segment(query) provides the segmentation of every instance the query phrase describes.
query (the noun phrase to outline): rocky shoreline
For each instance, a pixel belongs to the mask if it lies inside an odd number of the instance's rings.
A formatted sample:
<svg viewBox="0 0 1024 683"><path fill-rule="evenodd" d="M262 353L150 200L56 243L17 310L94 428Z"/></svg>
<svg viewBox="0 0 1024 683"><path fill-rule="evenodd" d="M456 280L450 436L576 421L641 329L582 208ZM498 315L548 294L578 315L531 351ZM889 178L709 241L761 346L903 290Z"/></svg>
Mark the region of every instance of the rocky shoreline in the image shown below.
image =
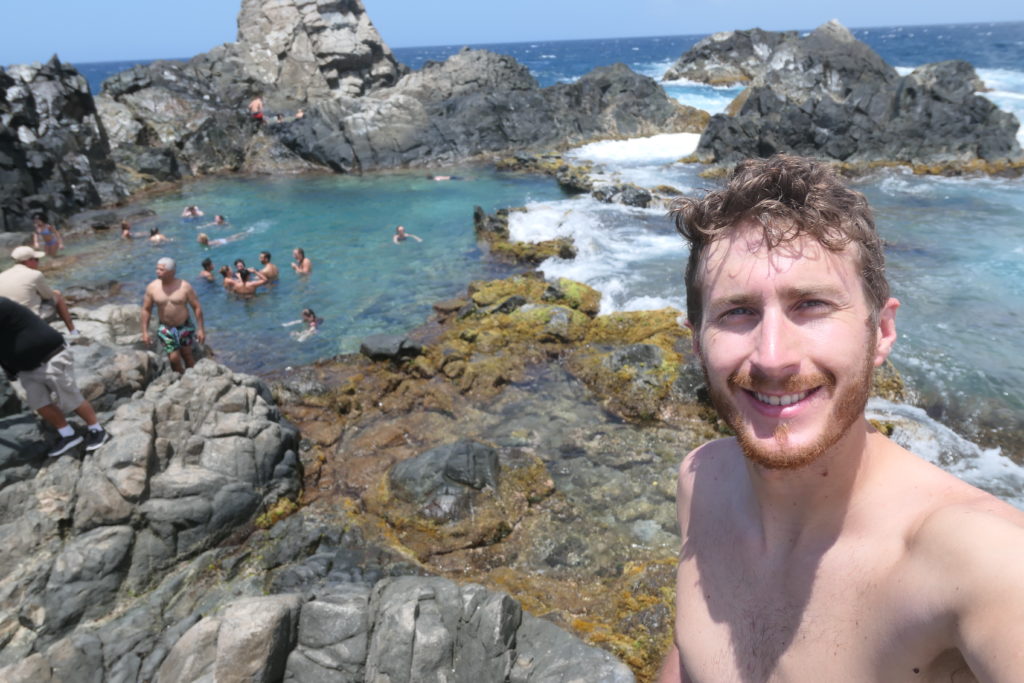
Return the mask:
<svg viewBox="0 0 1024 683"><path fill-rule="evenodd" d="M217 173L299 173L318 169L346 173L446 164L512 154L557 152L592 141L684 132L702 133L698 150L689 161L705 163L714 174L743 158L785 152L828 158L853 173L898 163L921 173L1019 173L1024 166L1015 117L975 94L983 85L965 61L926 65L904 77L834 21L805 36L754 30L711 35L681 57L665 78L684 77L708 83L750 83L725 114L710 115L672 100L656 82L619 64L596 68L573 83L540 88L527 69L508 56L467 48L441 63L429 62L416 73L396 61L358 1L245 0L240 10L238 39L185 62L159 61L110 77L94 99L80 75L55 57L45 65L17 66L0 71L0 172L10 179L0 191L0 232L29 230L31 214L42 211L60 224L76 211L119 202L149 187ZM260 122L250 115L246 105L260 95L267 115Z"/></svg>

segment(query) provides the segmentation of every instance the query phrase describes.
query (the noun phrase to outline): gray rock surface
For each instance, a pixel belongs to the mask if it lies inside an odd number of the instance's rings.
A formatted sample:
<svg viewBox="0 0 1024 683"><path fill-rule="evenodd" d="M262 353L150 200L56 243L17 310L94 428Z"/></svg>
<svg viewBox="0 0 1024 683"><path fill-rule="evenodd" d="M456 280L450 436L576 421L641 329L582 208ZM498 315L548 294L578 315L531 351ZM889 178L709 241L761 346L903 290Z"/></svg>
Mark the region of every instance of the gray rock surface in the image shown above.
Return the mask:
<svg viewBox="0 0 1024 683"><path fill-rule="evenodd" d="M76 308L84 335L72 346L78 385L97 410L112 439L97 451L85 455L78 448L54 459L46 458L47 442L56 437L25 409L0 418L0 534L5 551L0 557L0 667L17 662L34 676L42 671L30 657L58 641L64 649L47 659L57 681L67 657L93 658L95 647L77 628L108 616L126 596L151 586L176 565L215 544L251 519L260 507L298 493L298 467L292 450L298 441L294 428L283 425L266 387L253 377L238 375L206 359L181 377L167 370L166 361L151 352L109 345L138 327L138 308L110 306L92 313ZM19 383L6 390L20 394Z"/></svg>
<svg viewBox="0 0 1024 683"><path fill-rule="evenodd" d="M45 64L16 65L0 70L0 232L31 230L33 213L44 213L51 222L57 222L78 210L114 201L125 194L117 180L106 133L85 80L72 66L63 64L55 56Z"/></svg>
<svg viewBox="0 0 1024 683"><path fill-rule="evenodd" d="M801 38L793 34L772 34L758 30L711 36L682 57L671 74L715 83L729 69L751 85L732 105L730 113L713 116L702 136L696 154L704 162L731 164L745 158L782 152L828 158L857 165L885 162L962 167L981 161L995 169L1024 160L1016 136L1018 120L975 93L982 85L971 66L961 61L926 65L904 77L834 20Z"/></svg>

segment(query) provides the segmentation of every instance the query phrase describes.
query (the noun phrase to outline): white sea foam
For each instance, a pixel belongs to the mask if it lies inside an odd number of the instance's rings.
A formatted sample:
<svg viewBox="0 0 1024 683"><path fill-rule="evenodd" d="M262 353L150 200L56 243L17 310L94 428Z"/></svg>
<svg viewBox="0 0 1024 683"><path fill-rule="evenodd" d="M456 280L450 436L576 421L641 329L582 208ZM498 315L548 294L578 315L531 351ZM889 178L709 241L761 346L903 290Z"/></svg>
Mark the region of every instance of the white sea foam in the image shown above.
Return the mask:
<svg viewBox="0 0 1024 683"><path fill-rule="evenodd" d="M626 140L604 141L589 144L574 149L569 153L573 158L584 159L599 163L620 163L633 161L654 162L669 162L691 154L696 150L700 135L695 133L679 133L675 134L664 134L643 138L634 138Z"/></svg>
<svg viewBox="0 0 1024 683"><path fill-rule="evenodd" d="M945 426L929 417L923 410L909 405L893 403L873 397L866 406L868 418L894 422L896 426L892 439L909 450L973 485L990 492L1017 507L1024 509L1024 468L1002 455L1000 448L985 449L962 437Z"/></svg>
<svg viewBox="0 0 1024 683"><path fill-rule="evenodd" d="M672 307L682 311L685 304L684 297L672 298L649 296L638 296L626 300L622 305L620 310L629 311L646 311L662 309L668 307Z"/></svg>
<svg viewBox="0 0 1024 683"><path fill-rule="evenodd" d="M560 237L572 237L577 249L576 258L567 260L553 258L545 261L538 267L550 278L565 277L588 284L602 292L601 312L663 307L681 287L681 265L685 257L685 248L682 241L671 228L662 210L653 211L600 202L588 196L565 200L527 205L527 211L510 214L509 229L512 240L540 241ZM647 304L638 301L646 298Z"/></svg>

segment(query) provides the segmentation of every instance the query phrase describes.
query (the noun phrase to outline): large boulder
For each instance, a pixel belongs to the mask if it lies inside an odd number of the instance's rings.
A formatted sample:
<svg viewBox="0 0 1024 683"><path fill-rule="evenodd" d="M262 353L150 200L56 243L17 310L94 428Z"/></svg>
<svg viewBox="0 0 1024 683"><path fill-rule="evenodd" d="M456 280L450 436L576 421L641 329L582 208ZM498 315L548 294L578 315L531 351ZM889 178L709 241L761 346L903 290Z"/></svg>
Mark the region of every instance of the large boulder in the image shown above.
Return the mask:
<svg viewBox="0 0 1024 683"><path fill-rule="evenodd" d="M30 230L32 214L45 212L51 222L58 221L79 210L113 201L125 195L116 177L106 133L85 79L72 66L63 64L55 56L45 64L16 65L0 70L0 232Z"/></svg>
<svg viewBox="0 0 1024 683"><path fill-rule="evenodd" d="M983 87L972 67L965 62L946 62L924 66L901 78L896 70L834 20L803 37L756 30L712 37L696 45L671 71L672 75L713 82L731 79L752 84L735 101L729 112L712 117L700 140L695 156L703 162L725 164L780 152L827 158L857 166L880 162L896 162L941 169L978 168L995 171L1024 162L1016 135L1018 120L975 92Z"/></svg>

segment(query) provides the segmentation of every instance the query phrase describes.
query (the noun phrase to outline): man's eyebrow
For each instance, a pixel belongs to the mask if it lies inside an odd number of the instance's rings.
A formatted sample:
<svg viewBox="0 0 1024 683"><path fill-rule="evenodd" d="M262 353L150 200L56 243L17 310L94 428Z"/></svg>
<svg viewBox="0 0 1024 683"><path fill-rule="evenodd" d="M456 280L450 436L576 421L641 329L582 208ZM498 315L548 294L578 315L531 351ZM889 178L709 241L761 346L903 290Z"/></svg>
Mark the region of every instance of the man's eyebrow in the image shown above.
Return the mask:
<svg viewBox="0 0 1024 683"><path fill-rule="evenodd" d="M716 298L710 300L707 307L709 310L736 307L751 307L761 304L762 297L752 294L735 294L733 295Z"/></svg>
<svg viewBox="0 0 1024 683"><path fill-rule="evenodd" d="M796 286L785 288L781 293L783 297L790 300L796 300L820 297L845 300L849 298L849 293L846 288L827 284L820 285Z"/></svg>

